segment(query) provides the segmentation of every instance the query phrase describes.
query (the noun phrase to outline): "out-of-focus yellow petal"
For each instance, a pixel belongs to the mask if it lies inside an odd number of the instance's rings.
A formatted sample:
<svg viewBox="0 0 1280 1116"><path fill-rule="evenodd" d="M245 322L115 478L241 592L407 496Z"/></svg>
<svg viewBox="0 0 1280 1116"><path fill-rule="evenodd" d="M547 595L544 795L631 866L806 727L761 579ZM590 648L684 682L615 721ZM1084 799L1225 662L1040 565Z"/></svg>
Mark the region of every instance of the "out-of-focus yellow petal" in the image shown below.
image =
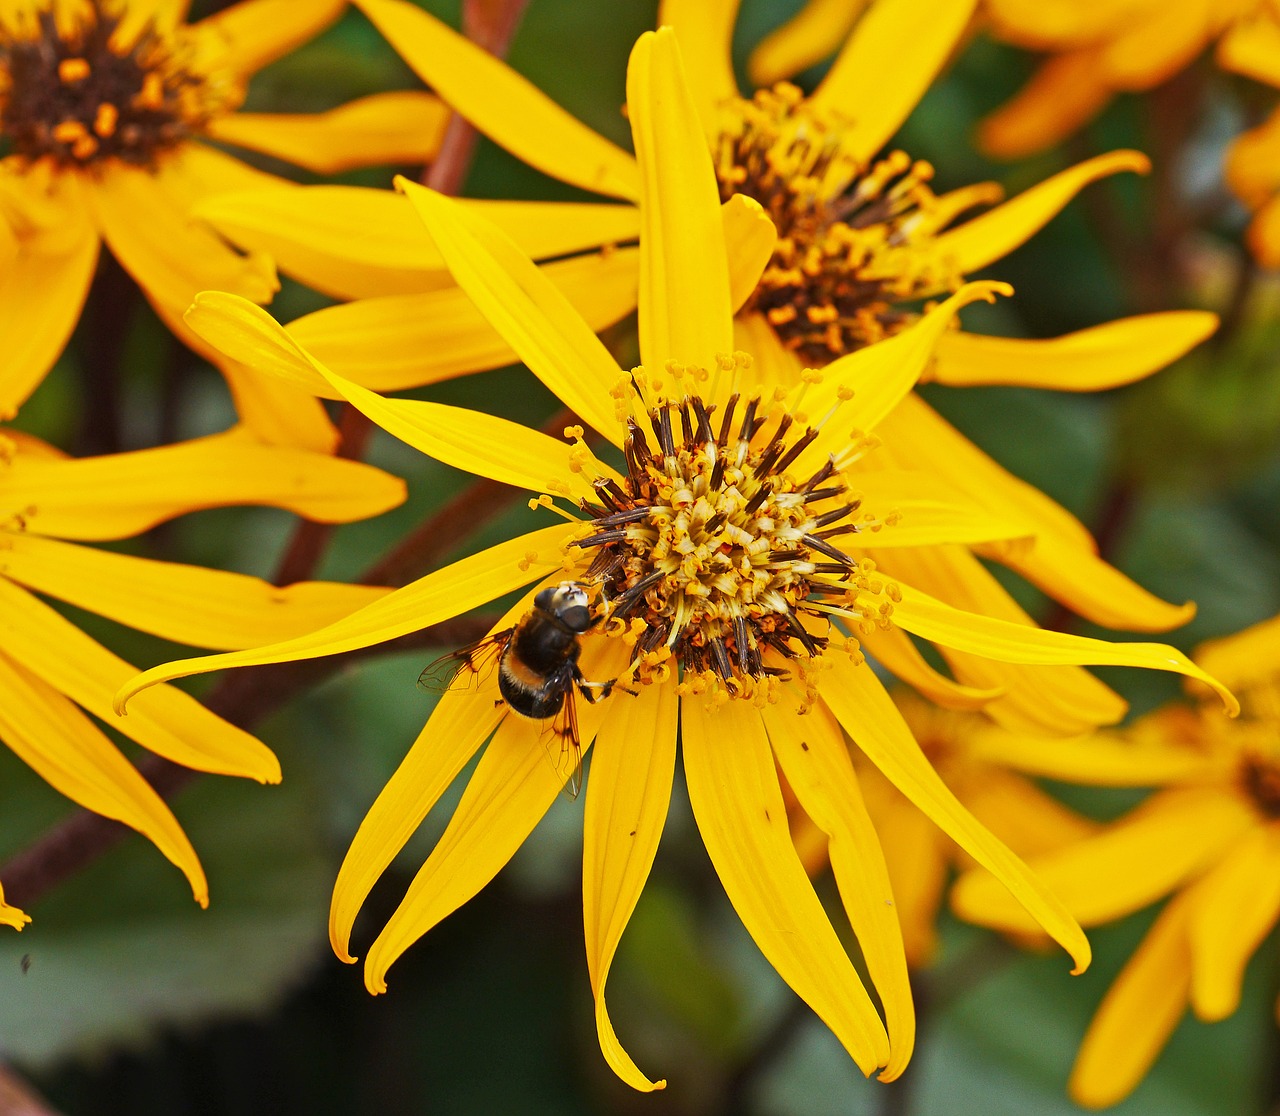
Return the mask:
<svg viewBox="0 0 1280 1116"><path fill-rule="evenodd" d="M208 906L208 885L199 859L176 819L160 797L98 728L57 691L6 657L0 655L0 739L50 785L86 809L128 825L149 839L166 857L186 875L198 904Z"/></svg>
<svg viewBox="0 0 1280 1116"><path fill-rule="evenodd" d="M336 955L347 964L357 960L349 951L351 932L358 913L378 879L420 826L431 809L507 713L499 693L496 672L478 677L474 688L448 690L442 695L416 740L369 809L348 849L335 882L329 917L329 940ZM510 627L530 606L537 589L527 592L494 626L493 632Z"/></svg>
<svg viewBox="0 0 1280 1116"><path fill-rule="evenodd" d="M1088 672L1073 666L1040 667L1000 662L944 647L939 648L959 681L971 686L998 689L1002 693L984 708L996 722L1012 730L1060 736L1082 733L1122 719L1128 704ZM958 608L1028 626L1034 623L986 568L965 547L949 546L868 553L889 576L903 579L938 596Z"/></svg>
<svg viewBox="0 0 1280 1116"><path fill-rule="evenodd" d="M1274 676L1280 669L1280 616L1276 616L1227 637L1202 643L1194 651L1195 660L1206 670L1230 687L1243 689Z"/></svg>
<svg viewBox="0 0 1280 1116"><path fill-rule="evenodd" d="M363 10L402 57L440 97L490 139L538 170L583 189L634 200L639 189L634 160L630 155L582 124L511 68L418 7L400 0L356 0L356 5Z"/></svg>
<svg viewBox="0 0 1280 1116"><path fill-rule="evenodd" d="M316 632L262 648L173 662L147 670L117 692L114 706L119 713L136 693L162 681L225 668L309 659L359 649L402 636L460 614L537 579L563 564L561 547L567 528L553 526L512 539L431 573Z"/></svg>
<svg viewBox="0 0 1280 1116"><path fill-rule="evenodd" d="M987 763L1037 776L1081 785L1150 787L1204 780L1218 761L1195 750L1156 740L1111 738L1102 733L1071 739L1013 733L1007 729L993 729L973 733L968 742L972 753Z"/></svg>
<svg viewBox="0 0 1280 1116"><path fill-rule="evenodd" d="M1226 1018L1238 1008L1245 966L1280 918L1280 825L1273 821L1246 834L1196 888L1188 929L1188 941L1191 958L1191 1004L1199 1019L1212 1022Z"/></svg>
<svg viewBox="0 0 1280 1116"><path fill-rule="evenodd" d="M1012 289L1003 283L985 281L968 284L917 320L912 326L893 337L842 356L822 369L822 381L807 390L804 399L807 412L818 417L845 400L852 400L849 416L861 430L872 431L910 392L930 360L938 340L961 308L977 300L994 301L995 294L1012 294ZM803 475L808 467L816 468L849 437L845 421L831 421L796 463L797 472Z"/></svg>
<svg viewBox="0 0 1280 1116"><path fill-rule="evenodd" d="M48 685L148 749L176 763L201 771L252 778L260 782L279 782L281 770L274 754L253 736L212 714L186 693L166 685L140 699L133 716L122 722L113 712L112 697L118 688L138 673L136 668L106 650L50 607L6 579L0 578L0 601L3 605L2 630L5 650Z"/></svg>
<svg viewBox="0 0 1280 1116"><path fill-rule="evenodd" d="M748 73L752 82L759 86L770 85L810 67L830 56L843 44L870 0L807 0L803 8L789 21L766 36L753 51L748 60Z"/></svg>
<svg viewBox="0 0 1280 1116"><path fill-rule="evenodd" d="M439 250L406 197L394 191L337 185L283 186L213 196L196 205L193 212L237 244L266 251L276 260L280 269L337 298L360 298L430 291L452 283ZM495 223L528 255L538 259L635 239L639 228L639 210L629 205L460 199L456 203Z"/></svg>
<svg viewBox="0 0 1280 1116"><path fill-rule="evenodd" d="M449 109L433 95L417 91L393 91L364 97L324 113L308 114L233 113L213 118L206 132L211 138L274 156L321 174L336 174L356 167L428 163L435 157L449 117Z"/></svg>
<svg viewBox="0 0 1280 1116"><path fill-rule="evenodd" d="M605 984L618 944L648 877L668 811L675 766L679 703L673 682L642 687L637 698L616 701L602 725L594 747L583 824L583 913L589 973L596 1006L596 1024L602 1052L613 1071L631 1087L646 1092L665 1087L665 1081L651 1081L638 1069L617 1038L605 1004Z"/></svg>
<svg viewBox="0 0 1280 1116"><path fill-rule="evenodd" d="M828 835L828 856L852 928L857 936L871 980L883 1007L891 1055L879 1078L883 1081L895 1081L909 1062L915 1039L915 1017L906 959L890 881L876 828L869 817L839 723L826 708L819 706L800 718L793 709L801 695L793 690L790 701L766 706L762 712L769 739L784 774L806 814Z"/></svg>
<svg viewBox="0 0 1280 1116"><path fill-rule="evenodd" d="M1280 268L1280 198L1274 198L1258 209L1246 230L1245 241L1250 251L1261 266L1268 269Z"/></svg>
<svg viewBox="0 0 1280 1116"><path fill-rule="evenodd" d="M410 198L438 246L457 282L534 374L576 414L606 437L619 441L622 434L610 394L621 374L618 364L558 288L500 230L444 196L401 178L396 183Z"/></svg>
<svg viewBox="0 0 1280 1116"><path fill-rule="evenodd" d="M210 229L191 219L179 198L166 189L166 164L157 172L116 162L101 177L86 180L85 194L95 218L112 252L153 302L179 316L198 291L211 288L234 292L259 303L269 301L279 286L271 260L261 253L240 254Z"/></svg>
<svg viewBox="0 0 1280 1116"><path fill-rule="evenodd" d="M885 1029L808 879L791 842L785 806L760 713L743 701L731 701L711 712L701 696L682 700L682 743L685 772L693 814L709 856L730 901L751 936L778 973L819 1016L866 1075L887 1064L891 1055Z"/></svg>
<svg viewBox="0 0 1280 1116"><path fill-rule="evenodd" d="M22 512L29 532L85 541L130 537L166 520L197 509L237 505L273 505L322 522L343 522L379 513L399 504L404 500L403 482L371 466L282 447L267 446L234 431L158 448L89 458L52 461L17 456L0 476L0 501Z"/></svg>
<svg viewBox="0 0 1280 1116"><path fill-rule="evenodd" d="M508 714L482 756L442 836L411 883L404 898L370 948L365 961L365 984L373 995L386 991L386 971L411 945L485 886L514 854L563 789L566 776L547 751L560 746L553 736L549 743L547 722ZM621 640L593 640L584 645L580 666L588 677L613 677L625 664L625 649ZM582 748L585 752L616 701L631 699L622 694L593 703L577 703Z"/></svg>
<svg viewBox="0 0 1280 1116"><path fill-rule="evenodd" d="M1261 125L1243 132L1232 141L1224 159L1224 171L1229 187L1251 210L1264 206L1280 186L1280 112L1274 112Z"/></svg>
<svg viewBox="0 0 1280 1116"><path fill-rule="evenodd" d="M641 360L656 372L669 360L714 372L718 355L731 353L732 319L728 261L718 188L710 154L688 86L675 32L667 27L641 36L632 50L627 73L627 105L641 178L641 242L639 316Z"/></svg>
<svg viewBox="0 0 1280 1116"><path fill-rule="evenodd" d="M1031 866L1085 926L1100 925L1143 908L1217 860L1254 820L1246 805L1214 788L1180 788L1158 792L1122 819L1086 841L1034 859ZM952 909L961 917L981 925L1006 930L1035 930L1035 925L988 876L970 872L958 880L951 893Z"/></svg>
<svg viewBox="0 0 1280 1116"><path fill-rule="evenodd" d="M734 194L722 207L724 234L729 270L731 308L735 314L756 289L764 269L769 263L777 241L777 231L772 221L759 203L743 194Z"/></svg>
<svg viewBox="0 0 1280 1116"><path fill-rule="evenodd" d="M318 34L337 19L346 6L346 0L244 0L193 25L199 37L199 50L203 58L226 67L242 77L250 76L273 61L289 53Z"/></svg>
<svg viewBox="0 0 1280 1116"><path fill-rule="evenodd" d="M1138 151L1120 150L1095 157L1059 173L998 206L939 236L936 242L936 250L943 256L951 259L961 272L969 273L1005 256L1032 236L1063 208L1083 187L1101 178L1123 171L1146 173L1151 166L1147 157Z"/></svg>
<svg viewBox="0 0 1280 1116"><path fill-rule="evenodd" d="M0 925L5 925L17 930L22 930L25 924L31 921L30 917L19 909L5 902L2 887L0 887Z"/></svg>
<svg viewBox="0 0 1280 1116"><path fill-rule="evenodd" d="M1047 340L1002 338L952 331L940 337L929 380L952 386L1007 384L1080 392L1105 390L1138 380L1174 361L1213 333L1219 321L1216 314L1198 311L1171 311L1127 318Z"/></svg>
<svg viewBox="0 0 1280 1116"><path fill-rule="evenodd" d="M1189 913L1184 895L1170 901L1108 991L1084 1038L1068 1083L1068 1092L1076 1103L1089 1108L1104 1108L1122 1101L1146 1075L1187 1008L1190 982L1190 960L1186 934Z"/></svg>
<svg viewBox="0 0 1280 1116"><path fill-rule="evenodd" d="M986 0L986 9L1001 39L1030 50L1043 51L1061 50L1119 34L1125 27L1142 20L1159 0L1109 0L1105 3L1083 4L1076 0Z"/></svg>
<svg viewBox="0 0 1280 1116"><path fill-rule="evenodd" d="M1007 845L1029 859L1087 838L1097 830L1097 824L1060 803L1022 775L993 768L985 768L980 775L966 781L962 797L965 804L983 824ZM1055 742L1045 741L1045 747L1052 747Z"/></svg>
<svg viewBox="0 0 1280 1116"><path fill-rule="evenodd" d="M1176 4L1153 4L1143 19L1121 29L1098 45L1099 61L1107 79L1115 88L1131 91L1144 91L1167 80L1190 64L1205 47L1215 32L1211 30L1215 11L1244 6L1220 0L1184 0Z"/></svg>
<svg viewBox="0 0 1280 1116"><path fill-rule="evenodd" d="M1280 86L1280 26L1274 13L1250 20L1242 19L1234 21L1218 41L1215 60L1221 68L1238 73L1274 86Z"/></svg>
<svg viewBox="0 0 1280 1116"><path fill-rule="evenodd" d="M907 634L896 628L891 627L886 630L878 629L869 634L858 636L864 649L889 671L935 703L945 708L974 711L984 708L989 702L1000 696L1003 691L998 688L982 688L966 686L940 673L928 663Z"/></svg>
<svg viewBox="0 0 1280 1116"><path fill-rule="evenodd" d="M1091 49L1055 55L1044 63L1029 82L1014 97L981 121L977 132L978 146L991 157L1010 160L1023 158L1055 145L1084 126L1105 107L1112 97L1112 89L1100 74L1096 52Z"/></svg>
<svg viewBox="0 0 1280 1116"><path fill-rule="evenodd" d="M919 747L903 717L869 667L855 664L841 655L831 655L832 668L824 674L821 697L864 754L896 788L930 818L993 876L993 883L1072 956L1076 973L1084 970L1091 960L1090 946L1074 917L1033 871L979 823L944 784Z"/></svg>
<svg viewBox="0 0 1280 1116"><path fill-rule="evenodd" d="M670 26L676 31L682 52L691 62L686 78L705 133L714 137L718 127L718 109L721 103L739 94L731 58L733 30L740 0L661 0L658 13L657 26Z"/></svg>
<svg viewBox="0 0 1280 1116"><path fill-rule="evenodd" d="M311 632L385 595L388 590L375 587L306 581L282 588L241 574L142 558L48 539L29 533L13 533L0 555L0 573L30 588L167 639L196 646L223 650L256 646Z"/></svg>
<svg viewBox="0 0 1280 1116"><path fill-rule="evenodd" d="M1239 713L1239 704L1228 689L1174 648L1161 644L1129 642L1117 643L1040 629L956 609L910 586L901 585L901 598L893 612L894 621L914 634L937 643L1001 661L1044 665L1057 664L1131 666L1177 672L1210 685L1219 695L1230 716Z"/></svg>
<svg viewBox="0 0 1280 1116"><path fill-rule="evenodd" d="M919 5L911 0L878 0L867 11L811 99L813 104L850 121L840 147L859 163L865 166L905 120L957 45L976 7L976 0L935 0L930 5L927 19L922 19Z"/></svg>
<svg viewBox="0 0 1280 1116"><path fill-rule="evenodd" d="M383 392L437 382L457 375L499 367L518 361L518 356L460 287L450 287L428 293L364 299L323 309L289 323L287 332L326 367L365 387ZM541 265L540 270L556 285L593 331L601 331L633 310L637 301L638 248L624 248Z"/></svg>
<svg viewBox="0 0 1280 1116"><path fill-rule="evenodd" d="M41 249L39 237L19 247L13 257L0 267L0 336L6 338L0 372L0 420L9 421L58 359L80 316L97 261L100 238L81 213L68 212L68 224L74 232L64 250L46 252Z"/></svg>

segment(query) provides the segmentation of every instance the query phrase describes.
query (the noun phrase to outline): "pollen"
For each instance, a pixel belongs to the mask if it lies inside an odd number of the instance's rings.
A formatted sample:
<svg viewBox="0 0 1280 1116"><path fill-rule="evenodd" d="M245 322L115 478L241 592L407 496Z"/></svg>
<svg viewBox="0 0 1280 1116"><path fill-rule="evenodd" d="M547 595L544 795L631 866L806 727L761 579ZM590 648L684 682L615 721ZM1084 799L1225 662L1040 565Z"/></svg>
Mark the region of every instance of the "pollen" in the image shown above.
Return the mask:
<svg viewBox="0 0 1280 1116"><path fill-rule="evenodd" d="M64 166L89 167L109 158L148 168L165 151L203 131L212 117L235 108L241 93L237 83L197 72L183 29L164 34L149 24L126 42L120 32L124 0L88 0L72 15L48 0L33 11L0 22L0 128L15 154L30 160L49 158Z"/></svg>
<svg viewBox="0 0 1280 1116"><path fill-rule="evenodd" d="M714 157L722 200L740 192L761 203L779 231L773 256L745 309L761 312L784 344L812 363L822 365L837 357L893 335L912 324L922 301L956 291L965 277L939 243L938 234L967 207L999 201L1000 189L990 182L939 197L930 188L934 168L897 150L866 166L846 151L846 122L807 103L797 87L783 83L757 92L751 100L735 98L722 104Z"/></svg>
<svg viewBox="0 0 1280 1116"><path fill-rule="evenodd" d="M799 428L792 414L759 398L730 397L720 416L696 394L660 401L650 407L631 407L624 444L625 477L599 476L592 482L597 498L580 502L589 518L571 545L593 555L584 579L600 586L604 630L624 634L633 651L628 676L644 684L669 675L673 662L679 666L682 691L718 703L735 697L761 705L776 700L778 683L800 665L802 674L817 668L831 641L835 621L856 634L890 626L895 588L868 559L852 557L835 540L855 537L880 519L867 512L831 460L795 471L818 432ZM837 632L833 650L844 652L847 637ZM636 384L653 382L636 371Z"/></svg>

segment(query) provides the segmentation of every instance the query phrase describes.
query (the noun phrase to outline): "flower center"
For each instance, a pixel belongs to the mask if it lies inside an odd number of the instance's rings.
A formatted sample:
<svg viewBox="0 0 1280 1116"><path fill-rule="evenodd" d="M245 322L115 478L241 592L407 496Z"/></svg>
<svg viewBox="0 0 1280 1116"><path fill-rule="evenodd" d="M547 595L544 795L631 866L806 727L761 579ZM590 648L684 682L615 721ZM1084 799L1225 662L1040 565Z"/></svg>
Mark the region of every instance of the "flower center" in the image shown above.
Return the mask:
<svg viewBox="0 0 1280 1116"><path fill-rule="evenodd" d="M783 664L790 659L806 670L832 642L831 618L840 616L854 632L887 625L898 589L877 571L871 559L851 557L832 540L886 525L865 511L831 460L800 479L789 471L817 435L811 428L794 437L797 420L783 409L765 417L760 397L743 401L735 393L719 418L696 394L660 404L629 420L624 447L627 474L619 480L599 476L594 482L599 503L583 502L592 530L572 545L596 552L585 578L601 585L606 631L634 640L632 674L640 681L662 680L677 662L686 692L763 699L789 671ZM857 640L839 638L844 649L857 656Z"/></svg>
<svg viewBox="0 0 1280 1116"><path fill-rule="evenodd" d="M1280 764L1276 756L1249 754L1242 759L1240 771L1243 789L1252 800L1255 806L1265 817L1280 820Z"/></svg>
<svg viewBox="0 0 1280 1116"><path fill-rule="evenodd" d="M868 167L845 151L842 123L813 108L794 85L784 83L757 92L752 100L736 99L724 103L714 157L722 201L739 192L759 201L779 230L775 252L746 308L763 313L783 343L817 366L898 332L912 322L915 312L897 305L956 290L965 277L937 246L937 234L966 207L999 199L998 186L985 184L939 198L928 186L934 168L897 150Z"/></svg>
<svg viewBox="0 0 1280 1116"><path fill-rule="evenodd" d="M130 37L120 33L124 6L120 0L91 0L75 15L45 8L8 17L0 26L0 125L14 152L32 160L49 156L64 166L85 166L111 157L134 165L151 166L158 154L202 130L212 116L233 107L235 93L224 83L215 83L189 68L181 40L163 36L149 25Z"/></svg>

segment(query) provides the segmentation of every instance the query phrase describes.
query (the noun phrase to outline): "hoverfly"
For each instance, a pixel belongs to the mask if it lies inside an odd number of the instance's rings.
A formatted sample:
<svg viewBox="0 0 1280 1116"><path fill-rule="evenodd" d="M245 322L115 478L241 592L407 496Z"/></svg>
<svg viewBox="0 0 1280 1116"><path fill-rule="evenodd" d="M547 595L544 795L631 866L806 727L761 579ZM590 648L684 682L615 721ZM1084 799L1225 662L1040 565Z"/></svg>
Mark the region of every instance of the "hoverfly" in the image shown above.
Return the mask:
<svg viewBox="0 0 1280 1116"><path fill-rule="evenodd" d="M535 597L531 608L516 624L436 659L421 672L417 685L426 690L439 693L475 685L496 666L500 696L514 713L530 719L549 721L553 740L547 743L557 770L564 778L566 792L576 799L581 787L581 744L575 702L575 689L591 704L609 693L613 683L587 683L578 666L580 636L593 625L586 589L580 582L568 581L542 589Z"/></svg>

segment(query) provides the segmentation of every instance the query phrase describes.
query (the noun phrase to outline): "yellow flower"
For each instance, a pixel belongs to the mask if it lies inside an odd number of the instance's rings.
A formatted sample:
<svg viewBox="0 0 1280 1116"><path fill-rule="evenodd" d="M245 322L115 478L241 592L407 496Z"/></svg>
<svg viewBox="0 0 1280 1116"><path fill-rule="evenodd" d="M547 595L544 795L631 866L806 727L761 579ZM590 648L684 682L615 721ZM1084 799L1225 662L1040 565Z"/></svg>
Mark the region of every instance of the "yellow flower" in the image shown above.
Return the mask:
<svg viewBox="0 0 1280 1116"><path fill-rule="evenodd" d="M845 734L900 790L1008 887L1082 968L1089 945L1038 881L957 802L930 766L858 646L880 633L907 633L981 657L1043 664L1104 662L1204 674L1173 649L1155 644L1110 644L958 610L879 570L860 544L874 537L877 553L929 553L941 543L1018 534L1021 528L958 496L951 502L920 491L912 471L865 468L880 421L910 389L957 308L1000 287L972 283L893 338L847 355L792 389L737 391L750 377L750 357L734 350L729 258L715 177L670 29L640 38L628 73L629 111L640 166L640 368L623 371L551 281L500 232L463 207L412 183L401 182L460 285L548 389L621 452L621 472L596 457L575 425L563 442L507 420L431 402L386 399L325 368L261 309L238 297L206 292L187 316L192 327L235 359L347 399L385 429L436 459L541 494L534 502L570 520L498 545L430 575L321 631L266 648L170 663L142 674L117 695L117 708L150 684L207 670L339 653L400 636L529 584L587 583L600 621L583 642L580 668L588 681L626 686L577 709L580 744L594 746L584 821L584 922L601 1045L611 1067L636 1089L655 1088L620 1047L605 1010L604 987L617 944L649 871L668 807L679 732L686 782L700 834L735 909L773 966L832 1029L861 1069L895 1078L910 1056L914 1026L905 961L884 865L858 789ZM475 689L448 692L357 832L336 883L329 927L335 952L348 961L352 922L376 881L458 773L492 735L447 829L365 959L366 986L381 993L388 968L410 945L492 879L555 800L567 777L547 760L546 722L508 715L492 674ZM790 838L776 762L808 814L827 832L839 891L885 1013L882 1022L810 885ZM760 210L744 200L732 207L743 217ZM530 609L530 593L504 623Z"/></svg>
<svg viewBox="0 0 1280 1116"><path fill-rule="evenodd" d="M6 925L16 929L21 930L26 923L30 921L30 917L20 910L6 903L3 897L3 889L0 887L0 924Z"/></svg>
<svg viewBox="0 0 1280 1116"><path fill-rule="evenodd" d="M1071 168L974 220L950 228L962 211L999 193L989 182L935 197L926 183L932 170L898 152L876 156L936 73L969 18L973 0L945 0L921 29L916 0L878 0L812 98L782 86L744 99L727 64L736 5L728 0L667 0L660 13L689 47L695 111L714 163L731 255L736 345L755 357L742 385L797 385L809 364L822 365L877 338L892 336L919 319L919 302L952 293L968 273L998 258L1032 235L1087 182L1118 170L1146 167L1138 153L1120 151ZM403 231L409 205L380 191L322 188L231 196L201 211L229 236L256 245L287 220L309 229L317 251L359 253L357 273L381 257L386 282L432 283L430 293L390 295L326 309L289 325L291 335L320 360L360 384L383 392L511 362L515 354L458 289L442 289L440 252L425 236ZM1193 609L1157 600L1101 559L1086 529L1059 506L994 463L911 392L881 421L882 463L943 478L999 518L1015 507L1037 536L1034 545L982 542L974 550L1009 566L1090 620L1117 629L1162 630L1186 622ZM635 158L583 126L518 75L420 9L401 0L359 0L359 5L437 93L484 132L532 165L577 186L635 202L643 186ZM941 338L923 377L951 385L1013 383L1084 391L1105 388L1149 374L1207 336L1217 323L1213 314L1185 312L1134 317L1045 342L994 338L951 329ZM989 663L952 650L947 658L962 683L1007 691L988 710L1013 725L1064 734L1119 719L1124 703L1082 671ZM598 236L626 238L630 206L534 206L513 202L470 202L469 210L493 217L533 257L578 251ZM597 329L636 305L636 251L625 247L546 265L546 274ZM935 552L928 569L898 554L899 572L950 603L1030 622L973 554ZM918 660L906 642L889 635L873 649L905 669ZM922 665L910 680L942 702L955 699ZM763 205L773 225L742 205L744 194Z"/></svg>
<svg viewBox="0 0 1280 1116"><path fill-rule="evenodd" d="M213 649L238 648L289 637L345 615L382 595L385 590L311 582L280 588L243 575L157 561L81 544L129 538L191 510L237 504L277 506L323 522L341 522L378 513L402 502L403 484L371 467L301 450L266 446L239 432L159 448L83 459L69 458L28 435L8 430L0 441L0 739L53 787L87 809L125 823L143 834L186 874L198 902L208 904L208 888L198 857L167 806L91 718L99 720L174 763L205 771L277 782L281 773L274 755L254 737L206 710L190 696L167 685L148 695L134 716L122 721L111 709L111 696L137 669L113 654L36 595L49 596L166 639ZM25 918L0 897L0 921L20 928Z"/></svg>
<svg viewBox="0 0 1280 1116"><path fill-rule="evenodd" d="M1164 909L1109 991L1086 1034L1070 1080L1070 1093L1082 1106L1102 1107L1119 1102L1139 1084L1189 1006L1202 1021L1218 1021L1237 1010L1246 963L1280 919L1280 616L1238 634L1202 647L1196 660L1239 692L1245 715L1230 724L1212 709L1169 706L1145 717L1118 737L1086 739L1051 753L1041 752L1041 773L1059 779L1103 785L1155 786L1161 788L1133 811L1078 845L1030 861L1086 926L1107 923L1166 897ZM981 878L966 875L957 884L951 899L959 915L1002 930L1029 930L1035 926Z"/></svg>
<svg viewBox="0 0 1280 1116"><path fill-rule="evenodd" d="M217 193L284 185L286 180L258 171L209 145L208 140L239 144L325 173L360 164L426 160L438 141L445 111L435 99L419 93L380 94L315 117L235 113L250 76L335 20L346 0L247 0L189 26L184 0L0 0L0 134L9 153L0 163L0 332L7 339L0 385L0 418L9 420L57 359L79 316L103 240L181 339L202 348L180 319L195 293L213 286L267 302L278 286L272 260L262 252L241 253L188 214L194 204ZM297 400L233 368L225 369L242 414L265 438L330 449L331 430L313 401L300 409Z"/></svg>

